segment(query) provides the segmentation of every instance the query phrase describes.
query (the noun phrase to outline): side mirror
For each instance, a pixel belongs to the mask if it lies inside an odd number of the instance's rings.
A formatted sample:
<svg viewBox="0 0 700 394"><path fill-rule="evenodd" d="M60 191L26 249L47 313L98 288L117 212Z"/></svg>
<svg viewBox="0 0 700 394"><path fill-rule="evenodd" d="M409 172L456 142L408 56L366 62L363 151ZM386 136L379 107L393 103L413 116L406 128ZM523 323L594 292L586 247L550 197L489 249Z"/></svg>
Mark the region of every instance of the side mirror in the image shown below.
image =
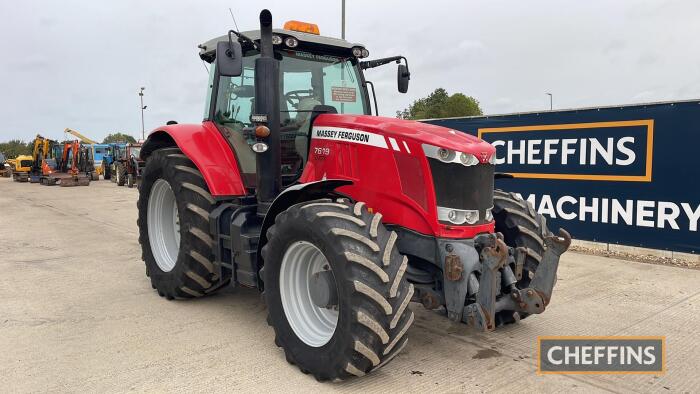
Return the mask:
<svg viewBox="0 0 700 394"><path fill-rule="evenodd" d="M232 77L241 76L243 67L242 54L242 49L241 45L237 40L217 42L216 59L216 65L219 75L227 77Z"/></svg>
<svg viewBox="0 0 700 394"><path fill-rule="evenodd" d="M400 64L396 73L396 78L398 82L399 88L399 92L404 93L408 92L408 83L411 79L411 74L408 70L408 66L404 64Z"/></svg>
<svg viewBox="0 0 700 394"><path fill-rule="evenodd" d="M397 75L398 91L401 93L407 93L410 77L410 73L407 66L408 65L400 64L398 66Z"/></svg>

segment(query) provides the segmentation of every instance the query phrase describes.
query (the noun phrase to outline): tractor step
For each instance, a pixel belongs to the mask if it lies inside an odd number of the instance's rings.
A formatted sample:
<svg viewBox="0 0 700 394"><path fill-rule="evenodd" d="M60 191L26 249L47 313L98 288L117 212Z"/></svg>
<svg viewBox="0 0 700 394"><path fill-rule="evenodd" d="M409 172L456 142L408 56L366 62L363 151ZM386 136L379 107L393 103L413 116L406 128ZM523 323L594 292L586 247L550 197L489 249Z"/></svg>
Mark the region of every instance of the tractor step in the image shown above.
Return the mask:
<svg viewBox="0 0 700 394"><path fill-rule="evenodd" d="M232 278L231 284L257 288L260 284L258 274L259 269L258 264L257 248L260 236L260 230L262 226L262 220L257 214L256 205L225 203L216 208L210 215L210 232L216 242L214 263L219 271L218 276L222 282Z"/></svg>

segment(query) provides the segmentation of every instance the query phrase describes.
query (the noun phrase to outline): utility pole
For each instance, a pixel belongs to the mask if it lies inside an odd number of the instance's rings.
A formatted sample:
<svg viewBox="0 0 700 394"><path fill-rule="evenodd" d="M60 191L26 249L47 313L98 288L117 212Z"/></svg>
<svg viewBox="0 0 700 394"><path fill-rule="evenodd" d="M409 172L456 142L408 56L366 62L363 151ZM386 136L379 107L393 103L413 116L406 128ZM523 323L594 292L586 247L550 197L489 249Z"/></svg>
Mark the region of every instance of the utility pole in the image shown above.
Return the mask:
<svg viewBox="0 0 700 394"><path fill-rule="evenodd" d="M341 38L345 40L345 0L340 0L342 1L342 5L341 28Z"/></svg>
<svg viewBox="0 0 700 394"><path fill-rule="evenodd" d="M141 110L142 130L142 140L145 140L145 131L144 114L144 110L148 107L143 105L143 99L145 87L141 87L139 93L141 105Z"/></svg>
<svg viewBox="0 0 700 394"><path fill-rule="evenodd" d="M544 93L549 96L550 102L550 111L553 110L553 102L552 93Z"/></svg>

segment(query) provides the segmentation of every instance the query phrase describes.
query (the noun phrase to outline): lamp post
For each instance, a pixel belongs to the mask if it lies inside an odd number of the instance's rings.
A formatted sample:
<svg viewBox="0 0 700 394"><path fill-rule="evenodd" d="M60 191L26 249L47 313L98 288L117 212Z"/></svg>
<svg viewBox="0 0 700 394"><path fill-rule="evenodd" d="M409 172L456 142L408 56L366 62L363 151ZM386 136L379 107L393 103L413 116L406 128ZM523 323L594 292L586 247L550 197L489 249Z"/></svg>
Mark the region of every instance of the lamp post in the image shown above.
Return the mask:
<svg viewBox="0 0 700 394"><path fill-rule="evenodd" d="M142 130L142 140L145 140L145 131L144 114L144 110L148 107L143 105L143 99L145 87L141 87L139 93L141 106L141 110Z"/></svg>
<svg viewBox="0 0 700 394"><path fill-rule="evenodd" d="M345 0L343 0L341 1L342 7L341 26L341 38L344 39L345 39Z"/></svg>
<svg viewBox="0 0 700 394"><path fill-rule="evenodd" d="M548 93L544 93L549 96L550 102L550 111L553 110L553 102L552 93L550 93L546 92Z"/></svg>

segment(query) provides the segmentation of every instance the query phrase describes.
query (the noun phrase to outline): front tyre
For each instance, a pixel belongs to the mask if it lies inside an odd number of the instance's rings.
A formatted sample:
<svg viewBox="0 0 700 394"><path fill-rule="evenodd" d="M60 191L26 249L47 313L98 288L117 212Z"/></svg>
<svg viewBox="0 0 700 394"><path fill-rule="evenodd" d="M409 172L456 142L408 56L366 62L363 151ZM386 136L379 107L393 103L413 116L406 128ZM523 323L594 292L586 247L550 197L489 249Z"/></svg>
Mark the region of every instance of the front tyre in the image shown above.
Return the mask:
<svg viewBox="0 0 700 394"><path fill-rule="evenodd" d="M514 248L521 247L527 255L523 265L523 276L516 284L518 288L523 289L528 287L545 251L544 238L552 234L548 229L545 217L538 213L531 204L514 193L510 193L499 190L494 190L494 205L493 212L495 223L495 230L503 234L505 243L509 246ZM516 322L518 320L511 311L501 311L496 314L497 326ZM523 319L530 315L520 313L519 318Z"/></svg>
<svg viewBox="0 0 700 394"><path fill-rule="evenodd" d="M114 183L118 182L117 181L117 174L116 165L117 164L113 163L109 166L110 177L110 181Z"/></svg>
<svg viewBox="0 0 700 394"><path fill-rule="evenodd" d="M275 343L283 348L288 361L299 366L302 372L313 374L318 380L334 380L363 375L382 366L398 354L407 343L406 333L415 316L408 306L413 294L413 286L407 282L404 275L408 260L399 253L395 245L396 234L385 229L381 222L381 214L368 212L363 202L353 204L328 200L316 200L295 205L278 215L267 233L268 242L262 249L265 298L268 308L268 321L275 331Z"/></svg>
<svg viewBox="0 0 700 394"><path fill-rule="evenodd" d="M218 279L213 261L213 241L209 234L209 213L216 207L216 202L209 192L202 175L190 160L176 148L168 148L155 151L148 160L144 173L142 186L139 190L138 211L139 240L142 250L142 257L146 266L146 274L150 277L152 286L160 295L168 299L200 297L214 291Z"/></svg>

